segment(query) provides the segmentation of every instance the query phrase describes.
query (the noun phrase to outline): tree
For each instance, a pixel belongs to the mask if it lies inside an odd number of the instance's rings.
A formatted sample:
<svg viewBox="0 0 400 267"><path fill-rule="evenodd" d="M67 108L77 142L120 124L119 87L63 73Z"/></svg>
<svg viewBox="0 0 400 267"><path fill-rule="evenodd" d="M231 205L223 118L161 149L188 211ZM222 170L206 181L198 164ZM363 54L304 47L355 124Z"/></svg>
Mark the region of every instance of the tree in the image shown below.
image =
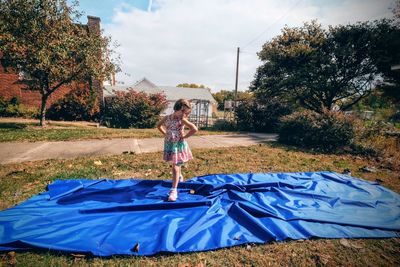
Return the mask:
<svg viewBox="0 0 400 267"><path fill-rule="evenodd" d="M262 50L257 54L264 63L257 70L255 78L250 88L262 102L276 97L299 103L303 107L320 113L326 110L331 110L337 105L343 110L347 109L369 94L377 81L380 74L371 56L374 42L373 38L380 38L383 33L376 30L380 23L385 25L388 21L359 23L352 25L341 25L324 29L315 20L298 28L292 28L286 27L282 30L282 34L264 44Z"/></svg>
<svg viewBox="0 0 400 267"><path fill-rule="evenodd" d="M224 110L224 101L227 100L232 100L234 97L234 93L235 92L226 90L222 90L216 93L212 93L212 95L216 101L217 101L218 105L217 109L220 110Z"/></svg>
<svg viewBox="0 0 400 267"><path fill-rule="evenodd" d="M218 110L224 110L224 102L227 100L234 100L234 91L222 90L216 93L212 93L212 95L217 102L218 104ZM238 101L240 101L249 100L253 98L252 94L246 91L238 91L237 97Z"/></svg>
<svg viewBox="0 0 400 267"><path fill-rule="evenodd" d="M392 10L397 21L383 21L376 26L373 32L374 37L373 40L373 49L371 49L371 57L383 79L382 83L379 85L379 89L383 91L383 95L386 99L395 104L400 104L400 70L395 71L390 68L395 65L400 65L400 1L397 1L396 8Z"/></svg>
<svg viewBox="0 0 400 267"><path fill-rule="evenodd" d="M188 83L181 83L183 84L178 84L177 87L190 88L206 88L205 86L201 84L202 85L198 85L193 83L190 84Z"/></svg>
<svg viewBox="0 0 400 267"><path fill-rule="evenodd" d="M102 37L100 32L96 33L89 33L87 28L77 23L80 13L76 11L77 1L69 6L67 0L34 0L30 1L18 0L0 0L0 51L2 55L1 62L5 68L25 74L27 89L39 91L41 95L40 124L45 127L45 118L46 106L49 96L62 86L76 82L102 80L110 75L111 71L118 71L118 66L112 62L113 51L110 47L110 37Z"/></svg>

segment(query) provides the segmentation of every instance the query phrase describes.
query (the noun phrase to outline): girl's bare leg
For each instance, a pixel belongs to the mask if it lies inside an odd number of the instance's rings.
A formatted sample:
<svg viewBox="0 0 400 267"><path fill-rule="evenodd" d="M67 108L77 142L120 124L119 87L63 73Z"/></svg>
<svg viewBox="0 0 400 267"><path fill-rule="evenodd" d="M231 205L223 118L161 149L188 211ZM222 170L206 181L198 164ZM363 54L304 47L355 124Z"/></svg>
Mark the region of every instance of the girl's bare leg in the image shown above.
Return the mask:
<svg viewBox="0 0 400 267"><path fill-rule="evenodd" d="M172 169L172 173L173 177L172 182L172 188L177 188L179 182L179 178L181 174L181 167L176 165L177 164L173 164Z"/></svg>
<svg viewBox="0 0 400 267"><path fill-rule="evenodd" d="M173 201L173 202L177 200L178 195L177 191L177 187L179 182L180 170L180 166L178 166L175 164L173 164L172 169L173 178L172 181L172 187L169 193L168 201Z"/></svg>

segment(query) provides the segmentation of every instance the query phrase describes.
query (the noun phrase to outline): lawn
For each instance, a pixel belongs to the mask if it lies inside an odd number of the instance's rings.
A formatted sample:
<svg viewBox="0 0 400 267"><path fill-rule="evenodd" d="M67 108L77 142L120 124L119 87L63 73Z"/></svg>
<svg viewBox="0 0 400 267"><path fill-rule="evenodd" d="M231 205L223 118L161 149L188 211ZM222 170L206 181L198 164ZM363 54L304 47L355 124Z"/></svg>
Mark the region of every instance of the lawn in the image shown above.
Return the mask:
<svg viewBox="0 0 400 267"><path fill-rule="evenodd" d="M31 142L40 141L62 141L75 140L98 139L123 138L141 138L162 137L161 133L156 128L152 129L118 129L98 127L89 124L61 122L50 122L46 129L39 126L38 122L26 121L14 121L10 120L4 121L0 120L0 142L10 142L27 141ZM203 130L198 133L200 135L221 134L225 134L228 132L214 131L205 131Z"/></svg>
<svg viewBox="0 0 400 267"><path fill-rule="evenodd" d="M357 239L347 240L325 239L276 242L260 245L253 244L212 251L183 254L159 255L151 257L113 257L109 258L72 256L72 254L45 251L35 252L21 252L0 254L0 266L10 264L16 261L19 266L65 266L69 265L82 266L266 266L322 266L398 266L400 262L400 237L391 239ZM340 172L347 167L351 170L353 176L373 181L377 180L390 189L400 193L400 171L384 169L378 162L358 156L317 154L275 144L264 144L248 147L226 148L209 150L203 149L193 150L195 159L183 170L186 178L201 175L216 173L315 171L328 170ZM170 168L161 159L161 153L92 157L63 160L49 160L16 164L0 165L0 209L11 207L44 190L48 184L57 179L84 178L105 178L122 179L127 178L170 179ZM377 173L365 173L359 170L365 166L376 167Z"/></svg>

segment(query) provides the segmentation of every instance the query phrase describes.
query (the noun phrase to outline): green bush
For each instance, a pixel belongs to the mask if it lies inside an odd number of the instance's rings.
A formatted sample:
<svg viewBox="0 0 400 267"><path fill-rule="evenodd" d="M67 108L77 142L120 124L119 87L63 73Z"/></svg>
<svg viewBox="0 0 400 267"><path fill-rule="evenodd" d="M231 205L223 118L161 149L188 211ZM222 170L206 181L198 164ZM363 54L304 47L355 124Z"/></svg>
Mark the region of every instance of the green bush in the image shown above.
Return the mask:
<svg viewBox="0 0 400 267"><path fill-rule="evenodd" d="M0 116L3 117L16 117L20 116L19 108L20 102L19 98L18 97L14 97L9 100L7 100L2 96L0 96Z"/></svg>
<svg viewBox="0 0 400 267"><path fill-rule="evenodd" d="M389 121L394 122L392 123L396 123L400 122L400 112L398 109L395 113L390 116Z"/></svg>
<svg viewBox="0 0 400 267"><path fill-rule="evenodd" d="M309 148L312 148L323 151L334 151L340 148L351 144L355 136L355 131L353 125L353 119L348 117L341 113L329 111L326 111L321 114L310 111L304 111L300 112L297 112L282 118L279 134L279 142L286 144Z"/></svg>
<svg viewBox="0 0 400 267"><path fill-rule="evenodd" d="M236 110L235 115L237 122L237 126L238 130L261 132L277 132L279 129L279 119L283 116L287 115L293 112L292 108L288 105L277 100L271 100L265 104L261 104L255 101L244 101L239 104Z"/></svg>
<svg viewBox="0 0 400 267"><path fill-rule="evenodd" d="M51 105L46 112L46 118L54 120L79 121L77 120L95 121L99 119L99 112L100 112L97 94L92 88L91 90L78 88L72 91L71 91Z"/></svg>
<svg viewBox="0 0 400 267"><path fill-rule="evenodd" d="M39 109L35 107L31 107L21 104L20 98L15 96L10 99L11 100L6 100L4 97L0 96L0 117L15 117L34 118L38 118L39 114Z"/></svg>
<svg viewBox="0 0 400 267"><path fill-rule="evenodd" d="M115 96L106 98L105 116L104 119L106 125L110 127L119 128L153 128L159 119L159 115L167 106L166 96L160 93L154 94L147 94L143 92L137 92L133 90L130 90L125 92L121 91L116 92Z"/></svg>
<svg viewBox="0 0 400 267"><path fill-rule="evenodd" d="M0 96L0 116L3 117L7 106L8 105L8 101L5 100L3 96Z"/></svg>
<svg viewBox="0 0 400 267"><path fill-rule="evenodd" d="M236 126L235 122L231 121L227 121L222 119L217 119L219 120L216 120L210 129L212 130L223 131L234 131L236 130Z"/></svg>
<svg viewBox="0 0 400 267"><path fill-rule="evenodd" d="M38 119L40 116L40 111L38 107L27 106L20 103L18 111L20 117L27 118Z"/></svg>

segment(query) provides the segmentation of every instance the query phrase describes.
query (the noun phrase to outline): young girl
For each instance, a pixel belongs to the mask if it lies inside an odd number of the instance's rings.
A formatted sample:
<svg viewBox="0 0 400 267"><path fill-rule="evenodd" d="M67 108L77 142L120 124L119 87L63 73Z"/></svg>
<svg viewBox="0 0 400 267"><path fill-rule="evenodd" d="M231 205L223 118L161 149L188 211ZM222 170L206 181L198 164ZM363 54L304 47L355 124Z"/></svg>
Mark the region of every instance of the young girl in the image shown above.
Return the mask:
<svg viewBox="0 0 400 267"><path fill-rule="evenodd" d="M185 139L196 133L198 130L196 126L190 122L189 122L187 118L191 111L191 105L189 101L184 99L179 99L174 105L174 112L170 115L165 116L162 120L158 122L157 127L161 133L165 136L164 143L164 154L163 159L168 162L172 162L172 187L169 193L168 201L176 201L178 195L177 188L179 181L184 181L181 172L181 166L186 162L193 159L190 149ZM189 128L189 132L185 134L184 129L185 125Z"/></svg>

